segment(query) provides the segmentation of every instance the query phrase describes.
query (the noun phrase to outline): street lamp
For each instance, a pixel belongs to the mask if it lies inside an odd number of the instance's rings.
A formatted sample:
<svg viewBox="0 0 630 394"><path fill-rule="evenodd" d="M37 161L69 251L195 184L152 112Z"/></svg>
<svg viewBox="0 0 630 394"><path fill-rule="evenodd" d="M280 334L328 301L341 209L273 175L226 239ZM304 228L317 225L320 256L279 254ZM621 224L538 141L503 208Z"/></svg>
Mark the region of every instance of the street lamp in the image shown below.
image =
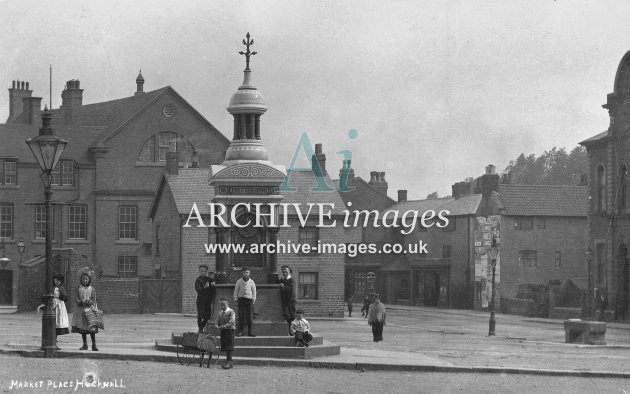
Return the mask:
<svg viewBox="0 0 630 394"><path fill-rule="evenodd" d="M495 278L497 258L499 254L499 245L497 241L496 237L493 236L491 246L487 249L489 257L490 257L492 266L491 296L490 307L490 315L488 336L495 336Z"/></svg>
<svg viewBox="0 0 630 394"><path fill-rule="evenodd" d="M42 319L42 348L44 352L44 357L52 357L56 355L56 332L55 313L53 307L53 294L51 273L52 265L52 224L51 201L52 191L51 186L53 177L52 173L56 166L68 142L55 136L51 125L52 115L46 108L42 114L42 127L39 131L39 135L33 138L29 138L26 142L33 154L42 171L41 178L44 185L46 226L45 241L45 282L46 294L44 295L45 305L45 309Z"/></svg>
<svg viewBox="0 0 630 394"><path fill-rule="evenodd" d="M588 248L585 252L585 257L587 264L587 279L588 293L585 301L586 317L588 320L592 320L592 300L593 296L591 267L594 255L594 254L589 244Z"/></svg>

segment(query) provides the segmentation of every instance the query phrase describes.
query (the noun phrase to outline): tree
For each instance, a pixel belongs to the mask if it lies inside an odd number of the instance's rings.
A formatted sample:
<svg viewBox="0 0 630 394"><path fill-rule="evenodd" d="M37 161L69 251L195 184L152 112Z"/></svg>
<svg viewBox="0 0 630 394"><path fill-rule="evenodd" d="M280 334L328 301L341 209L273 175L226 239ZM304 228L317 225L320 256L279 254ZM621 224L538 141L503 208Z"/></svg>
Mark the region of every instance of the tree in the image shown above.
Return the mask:
<svg viewBox="0 0 630 394"><path fill-rule="evenodd" d="M580 185L582 180L582 175L588 173L589 167L588 156L584 147L576 146L568 155L565 148L558 149L554 146L551 150L543 152L538 158L534 153L527 156L523 153L515 160L510 161L504 172L509 174L510 182L515 184L550 185Z"/></svg>
<svg viewBox="0 0 630 394"><path fill-rule="evenodd" d="M426 199L435 199L439 198L438 193L439 192L435 191L427 195Z"/></svg>

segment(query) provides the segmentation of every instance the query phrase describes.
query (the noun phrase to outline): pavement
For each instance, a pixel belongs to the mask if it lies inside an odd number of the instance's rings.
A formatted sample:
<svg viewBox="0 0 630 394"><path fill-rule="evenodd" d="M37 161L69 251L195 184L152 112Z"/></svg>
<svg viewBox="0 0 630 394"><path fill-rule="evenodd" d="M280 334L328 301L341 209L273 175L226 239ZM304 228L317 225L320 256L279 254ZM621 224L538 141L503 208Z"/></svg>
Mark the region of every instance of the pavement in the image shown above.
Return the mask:
<svg viewBox="0 0 630 394"><path fill-rule="evenodd" d="M388 306L387 324L384 331L385 342L372 343L370 329L357 306L355 315L341 319L309 318L314 332L328 341L341 346L341 354L310 359L234 358L235 363L242 365L290 367L336 368L334 369L517 374L586 377L630 378L630 324L613 322L607 324L607 345L597 346L564 343L563 321L497 314L497 336L487 337L488 314L480 311L454 310L401 306ZM106 329L96 335L99 351L80 351L81 341L79 334L71 334L58 337L59 357L107 359L177 363L176 353L155 350L156 341L169 339L172 334L196 330L196 319L193 315L171 314L143 314L139 315L109 314L105 316ZM41 344L41 315L33 312L0 315L0 354L15 354L27 357L42 357Z"/></svg>

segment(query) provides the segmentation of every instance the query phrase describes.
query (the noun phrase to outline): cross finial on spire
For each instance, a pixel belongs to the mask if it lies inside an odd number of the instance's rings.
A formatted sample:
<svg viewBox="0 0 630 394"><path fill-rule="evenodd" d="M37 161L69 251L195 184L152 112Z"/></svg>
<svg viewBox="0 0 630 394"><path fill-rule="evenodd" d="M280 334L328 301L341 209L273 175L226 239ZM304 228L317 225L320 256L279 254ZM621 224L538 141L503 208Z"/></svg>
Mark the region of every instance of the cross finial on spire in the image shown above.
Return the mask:
<svg viewBox="0 0 630 394"><path fill-rule="evenodd" d="M246 69L244 70L250 70L249 65L250 60L250 56L255 55L258 53L256 52L250 52L250 46L254 44L254 40L252 38L250 41L250 34L249 31L246 35L246 40L242 40L242 42L246 47L246 52L240 51L239 50L239 54L244 55L245 55L246 59Z"/></svg>

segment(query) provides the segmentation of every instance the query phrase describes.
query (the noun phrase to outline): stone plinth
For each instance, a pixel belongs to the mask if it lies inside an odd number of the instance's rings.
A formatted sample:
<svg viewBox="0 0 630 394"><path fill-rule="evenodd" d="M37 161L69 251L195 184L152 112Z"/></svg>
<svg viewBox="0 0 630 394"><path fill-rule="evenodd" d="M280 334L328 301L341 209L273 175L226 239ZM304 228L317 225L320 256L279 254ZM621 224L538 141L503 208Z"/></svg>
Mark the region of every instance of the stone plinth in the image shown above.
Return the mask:
<svg viewBox="0 0 630 394"><path fill-rule="evenodd" d="M574 320L564 320L565 340L566 343L582 343L594 345L605 345L605 334L607 329L605 322L588 321Z"/></svg>
<svg viewBox="0 0 630 394"><path fill-rule="evenodd" d="M256 284L257 294L254 310L253 331L260 336L287 336L288 326L282 315L280 295L280 285L274 284ZM216 319L219 301L223 296L229 300L229 305L238 315L238 306L233 297L234 291L234 284L218 284L216 287L216 294L215 303L213 307L213 319Z"/></svg>

